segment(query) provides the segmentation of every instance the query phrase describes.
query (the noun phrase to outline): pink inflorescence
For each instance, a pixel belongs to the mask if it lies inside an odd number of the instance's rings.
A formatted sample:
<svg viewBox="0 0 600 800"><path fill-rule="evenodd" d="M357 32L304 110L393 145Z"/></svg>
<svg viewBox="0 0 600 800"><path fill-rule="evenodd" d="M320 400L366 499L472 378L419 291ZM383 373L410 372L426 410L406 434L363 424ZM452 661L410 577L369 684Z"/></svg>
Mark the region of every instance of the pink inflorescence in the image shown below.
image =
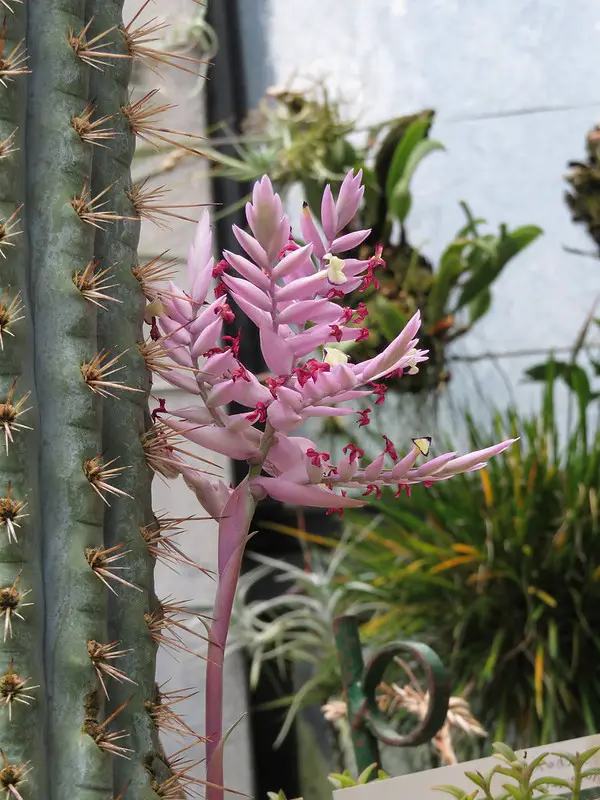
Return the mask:
<svg viewBox="0 0 600 800"><path fill-rule="evenodd" d="M510 445L513 439L464 456L449 452L429 459L416 443L401 456L387 436L381 453L364 466L362 451L352 444L336 464L309 439L292 434L309 418L358 414L358 426L369 425L371 408L357 408L355 403L381 405L385 400L386 378L416 373L428 352L417 348L420 317L418 311L379 356L353 364L342 349L344 343L368 338L368 311L363 303L353 310L341 302L348 293L375 283L374 271L385 266L380 246L366 261L343 256L366 240L369 230L346 232L363 198L362 174L347 174L336 200L329 186L322 196L320 230L305 203L300 224L304 245L295 241L281 201L266 175L255 186L246 213L250 233L232 226L242 252L226 251L215 265L208 214L200 220L188 257L189 294L171 283L162 300L164 313L159 319L162 345L173 363L160 372L166 380L198 397L200 406L175 410L167 417L161 407L161 422L193 442L225 456L248 461L251 467L250 491L255 500L269 496L281 501L336 510L364 504L363 496L379 496L384 486L409 493L413 484L428 484L483 467L488 459ZM258 378L240 362L240 336L224 336L224 325L234 322L232 302L258 327L263 357L271 374ZM183 468L184 477L208 512L218 519L232 490L220 480L210 480L196 470ZM234 401L247 411L227 414L226 406ZM218 281L215 299L207 300L213 279Z"/></svg>

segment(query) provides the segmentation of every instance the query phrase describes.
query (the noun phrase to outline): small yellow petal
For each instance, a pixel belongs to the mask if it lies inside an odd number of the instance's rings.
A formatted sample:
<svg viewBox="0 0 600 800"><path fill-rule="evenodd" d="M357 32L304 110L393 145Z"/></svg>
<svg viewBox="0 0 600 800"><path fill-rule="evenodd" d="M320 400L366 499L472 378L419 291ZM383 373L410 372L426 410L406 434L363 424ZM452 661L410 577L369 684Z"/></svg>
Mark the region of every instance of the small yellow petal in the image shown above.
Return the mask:
<svg viewBox="0 0 600 800"><path fill-rule="evenodd" d="M335 366L341 364L346 364L348 361L348 355L338 349L332 347L330 348L325 348L325 356L324 361L331 366Z"/></svg>
<svg viewBox="0 0 600 800"><path fill-rule="evenodd" d="M339 285L344 284L348 280L344 273L345 261L342 259L334 255L329 254L324 257L328 264L327 275L329 282L335 285Z"/></svg>

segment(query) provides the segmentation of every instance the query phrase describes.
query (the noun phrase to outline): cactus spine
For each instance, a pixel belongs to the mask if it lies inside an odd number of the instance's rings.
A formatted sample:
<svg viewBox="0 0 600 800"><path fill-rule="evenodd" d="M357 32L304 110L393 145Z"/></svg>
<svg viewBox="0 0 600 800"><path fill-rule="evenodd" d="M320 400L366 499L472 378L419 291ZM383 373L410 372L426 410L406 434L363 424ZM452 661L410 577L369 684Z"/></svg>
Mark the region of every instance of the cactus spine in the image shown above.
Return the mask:
<svg viewBox="0 0 600 800"><path fill-rule="evenodd" d="M122 0L0 0L0 417L4 438L0 459L0 794L20 800L112 800L117 797L139 800L185 796L183 788L193 782L180 762L174 771L160 747L157 723L169 713L155 684L156 649L160 638L153 620L163 629L178 607L160 605L154 593L153 574L158 539L147 532L157 526L151 507L152 460L146 443L156 439L148 407L150 376L142 346L146 294L136 260L142 210L131 184L130 167L138 131L132 121L127 90L137 43L122 21ZM140 28L138 41L144 44L148 29Z"/></svg>

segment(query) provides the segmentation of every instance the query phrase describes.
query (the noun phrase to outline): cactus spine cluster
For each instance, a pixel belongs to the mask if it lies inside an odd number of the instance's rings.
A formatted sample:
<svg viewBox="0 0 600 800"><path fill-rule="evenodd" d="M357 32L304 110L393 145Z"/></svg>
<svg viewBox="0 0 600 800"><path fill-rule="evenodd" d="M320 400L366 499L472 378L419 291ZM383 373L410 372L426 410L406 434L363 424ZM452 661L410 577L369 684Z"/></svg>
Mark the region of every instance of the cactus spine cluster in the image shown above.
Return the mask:
<svg viewBox="0 0 600 800"><path fill-rule="evenodd" d="M153 57L148 43L160 25L123 25L121 0L0 0L0 417L3 437L0 463L0 796L25 800L186 797L187 770L170 765L158 741L160 719L174 720L155 684L156 650L179 607L161 605L154 592L153 574L161 528L150 507L153 460L147 446L154 429L147 405L151 382L143 331L145 308L155 264L144 270L136 260L141 218L151 205L145 189L132 186L130 168L137 136L160 109L151 109L149 97L133 105L128 91L132 61L137 56Z"/></svg>

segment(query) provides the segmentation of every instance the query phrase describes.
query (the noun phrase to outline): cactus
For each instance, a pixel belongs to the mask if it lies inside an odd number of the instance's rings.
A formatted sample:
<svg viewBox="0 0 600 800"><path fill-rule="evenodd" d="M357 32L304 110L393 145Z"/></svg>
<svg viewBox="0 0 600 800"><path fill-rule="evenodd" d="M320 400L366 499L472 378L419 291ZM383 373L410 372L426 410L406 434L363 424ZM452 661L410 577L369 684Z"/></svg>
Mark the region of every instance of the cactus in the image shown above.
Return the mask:
<svg viewBox="0 0 600 800"><path fill-rule="evenodd" d="M173 602L160 603L154 592L153 572L157 556L183 557L163 533L177 521L156 519L150 507L153 471L175 477L168 464L174 450L152 419L148 408L153 348L144 343L143 325L153 277L165 275L165 264L138 265L137 250L141 219L167 213L156 191L132 184L130 170L137 136L164 137L168 131L155 123L162 106L152 105L151 94L134 104L129 100L129 79L134 58L192 70L197 59L165 53L150 45L163 23L122 22L123 0L0 0L0 417L4 434L0 459L0 793L8 798L100 800L181 797L196 780L189 775L190 760L170 763L159 742L160 726L192 733L169 705L182 696L158 690L155 683L156 650L160 642L169 642L169 626L186 627L180 619L185 609Z"/></svg>

